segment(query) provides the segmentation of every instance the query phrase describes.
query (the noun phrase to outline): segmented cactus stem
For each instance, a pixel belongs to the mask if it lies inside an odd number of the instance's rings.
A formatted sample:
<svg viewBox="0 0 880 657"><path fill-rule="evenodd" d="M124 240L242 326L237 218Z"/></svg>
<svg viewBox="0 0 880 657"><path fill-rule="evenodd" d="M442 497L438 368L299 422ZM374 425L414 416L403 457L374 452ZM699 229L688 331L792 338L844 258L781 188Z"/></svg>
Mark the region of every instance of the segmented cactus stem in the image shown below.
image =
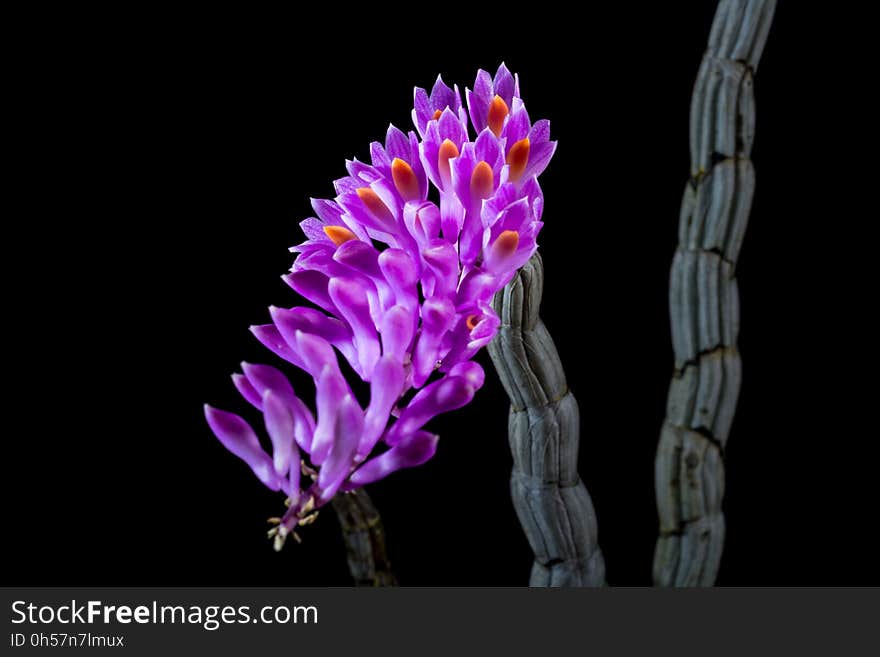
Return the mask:
<svg viewBox="0 0 880 657"><path fill-rule="evenodd" d="M361 488L351 493L338 493L331 501L338 518L346 547L349 569L356 586L370 586L375 587L396 586L397 582L391 568L386 549L384 529L380 515L365 489Z"/></svg>
<svg viewBox="0 0 880 657"><path fill-rule="evenodd" d="M511 494L518 517L535 556L530 579L530 586L600 586L604 584L604 562L597 540L597 523L591 499L577 472L579 433L579 414L577 402L568 387L557 350L538 313L543 289L543 265L539 255L535 254L506 287L494 297L493 306L501 319L500 332L489 346L490 356L511 401L508 429L513 461Z"/></svg>
<svg viewBox="0 0 880 657"><path fill-rule="evenodd" d="M712 586L716 580L724 542L725 524L721 506L724 487L724 449L734 415L740 384L741 363L736 345L739 326L738 295L735 267L750 211L756 177L750 158L755 123L753 79L775 10L775 0L722 0L718 5L708 43L694 87L690 115L691 177L686 186L681 208L678 247L671 266L669 304L675 364L655 464L655 485L660 527L653 568L654 581L657 586Z"/></svg>

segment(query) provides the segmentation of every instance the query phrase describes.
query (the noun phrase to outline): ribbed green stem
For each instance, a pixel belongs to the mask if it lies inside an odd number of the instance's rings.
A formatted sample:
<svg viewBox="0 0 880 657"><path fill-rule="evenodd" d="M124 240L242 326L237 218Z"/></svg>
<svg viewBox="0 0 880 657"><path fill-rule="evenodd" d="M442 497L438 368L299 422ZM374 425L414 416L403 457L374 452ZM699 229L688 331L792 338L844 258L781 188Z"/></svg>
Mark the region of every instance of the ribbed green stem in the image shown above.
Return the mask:
<svg viewBox="0 0 880 657"><path fill-rule="evenodd" d="M577 402L568 387L557 349L538 314L543 288L543 264L536 253L504 289L494 297L493 306L501 319L499 334L488 347L491 358L510 399L509 440L513 458L511 493L515 509L535 556L530 581L531 586L600 586L604 584L604 561L597 542L596 518L591 499L577 472L579 433L579 415Z"/></svg>
<svg viewBox="0 0 880 657"><path fill-rule="evenodd" d="M738 294L735 267L750 211L756 177L750 157L755 120L752 82L775 11L775 0L723 0L719 3L693 92L690 125L691 177L686 186L680 215L679 244L671 267L669 300L675 365L655 463L655 481L660 530L654 558L654 583L659 586L712 586L717 576L724 542L725 524L721 507L724 487L723 449L729 434L739 392L741 365L736 345L739 326Z"/></svg>

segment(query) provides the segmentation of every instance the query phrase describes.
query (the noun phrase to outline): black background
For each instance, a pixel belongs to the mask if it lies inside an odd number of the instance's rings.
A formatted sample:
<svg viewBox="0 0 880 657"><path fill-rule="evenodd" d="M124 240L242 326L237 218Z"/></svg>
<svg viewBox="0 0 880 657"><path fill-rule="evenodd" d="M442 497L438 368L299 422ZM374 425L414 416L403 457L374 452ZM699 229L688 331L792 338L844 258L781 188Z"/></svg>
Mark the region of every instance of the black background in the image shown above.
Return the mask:
<svg viewBox="0 0 880 657"><path fill-rule="evenodd" d="M430 87L436 76L470 87L477 67L493 70L503 60L518 73L531 117L549 117L560 148L542 180L547 200L541 247L548 276L542 315L555 338L583 416L580 470L594 500L611 585L648 584L656 529L653 493L653 460L672 362L667 313L668 269L675 246L679 202L688 172L688 100L715 6L709 1L586 8L584 19L536 6L521 14L496 6L438 7L427 18L370 11L309 22L296 16L77 16L86 25L71 29L62 15L39 24L11 61L24 89L15 98L24 111L17 134L27 146L10 180L26 194L11 227L33 233L34 252L6 278L18 311L7 343L9 396L5 442L4 548L10 585L346 585L349 581L337 524L330 510L303 532L305 542L274 553L265 537L265 519L281 512L281 502L215 440L201 416L203 402L248 414L228 378L240 361L280 363L249 335L247 325L268 322L267 305L297 306L297 297L281 282L311 196L329 196L346 157L367 158L369 141L382 138L388 121L408 130L413 85ZM859 149L845 81L825 56L833 26L827 17L781 1L757 77L756 198L739 265L744 383L727 455L727 542L718 584L877 584L875 403L854 371L870 375L872 344L858 310L874 303L864 284L872 263L867 232L877 213L843 206L855 194L854 161L839 148ZM522 585L528 581L530 554L508 499L507 400L483 354L488 382L470 407L432 422L443 441L433 462L395 475L370 489L385 519L391 557L402 585ZM6 239L6 263L18 260L17 240Z"/></svg>

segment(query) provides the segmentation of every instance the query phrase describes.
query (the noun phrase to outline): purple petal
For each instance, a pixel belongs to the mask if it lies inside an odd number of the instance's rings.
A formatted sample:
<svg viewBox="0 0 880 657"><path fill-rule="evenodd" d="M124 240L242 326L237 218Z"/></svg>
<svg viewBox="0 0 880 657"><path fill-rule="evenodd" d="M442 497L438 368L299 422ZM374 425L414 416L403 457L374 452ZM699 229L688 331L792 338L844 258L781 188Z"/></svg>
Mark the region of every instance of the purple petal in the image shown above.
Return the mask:
<svg viewBox="0 0 880 657"><path fill-rule="evenodd" d="M307 218L299 223L301 229L309 240L325 242L330 241L323 229L326 224L318 219L316 218Z"/></svg>
<svg viewBox="0 0 880 657"><path fill-rule="evenodd" d="M387 154L390 159L398 158L408 162L412 157L412 153L409 140L405 133L391 124L387 129L385 146Z"/></svg>
<svg viewBox="0 0 880 657"><path fill-rule="evenodd" d="M260 481L273 491L278 491L281 487L281 481L274 470L272 461L262 448L256 435L248 423L238 415L217 409L206 404L204 408L207 421L215 435L228 450L248 464Z"/></svg>
<svg viewBox="0 0 880 657"><path fill-rule="evenodd" d="M531 147L527 166L523 174L523 179L528 179L540 175L546 168L556 149L557 142L543 142Z"/></svg>
<svg viewBox="0 0 880 657"><path fill-rule="evenodd" d="M392 446L398 443L402 437L415 432L436 415L457 409L469 403L473 397L476 389L467 378L459 376L447 376L430 384L414 396L408 405L402 412L399 419L386 434L385 441Z"/></svg>
<svg viewBox="0 0 880 657"><path fill-rule="evenodd" d="M536 122L532 127L529 136L530 140L533 145L549 141L550 135L550 120L543 119Z"/></svg>
<svg viewBox="0 0 880 657"><path fill-rule="evenodd" d="M437 366L439 350L442 339L447 331L452 327L455 317L455 307L449 298L434 297L426 300L422 306L422 330L418 337L413 354L413 385L418 388L423 385Z"/></svg>
<svg viewBox="0 0 880 657"><path fill-rule="evenodd" d="M292 405L297 398L290 382L281 371L272 366L242 362L241 365L244 375L261 401L267 391L272 393L286 405ZM260 408L262 409L262 402Z"/></svg>
<svg viewBox="0 0 880 657"><path fill-rule="evenodd" d="M405 372L400 360L394 355L386 355L381 358L375 368L370 390L370 401L365 418L363 433L360 438L357 450L357 460L363 459L373 448L387 426L391 410L402 394L405 382Z"/></svg>
<svg viewBox="0 0 880 657"><path fill-rule="evenodd" d="M292 350L278 330L272 323L265 325L250 326L250 330L257 339L265 346L278 356L302 369L303 365L301 358Z"/></svg>
<svg viewBox="0 0 880 657"><path fill-rule="evenodd" d="M243 362L241 366L247 382L259 397L260 401L259 410L263 410L262 398L267 392L271 392L284 403L293 418L295 427L294 431L296 442L304 448L310 443L315 429L314 417L309 409L295 393L292 386L286 376L274 367Z"/></svg>
<svg viewBox="0 0 880 657"><path fill-rule="evenodd" d="M311 205L317 216L324 223L330 225L345 225L341 218L342 210L335 201L324 199L319 199L311 198Z"/></svg>
<svg viewBox="0 0 880 657"><path fill-rule="evenodd" d="M371 317L369 301L365 287L361 282L353 278L335 278L330 281L328 291L333 301L344 318L352 328L355 346L358 354L362 372L365 380L369 380L373 368L380 355L380 348L375 326Z"/></svg>
<svg viewBox="0 0 880 657"><path fill-rule="evenodd" d="M434 284L430 294L435 296L452 297L459 283L459 259L455 247L445 240L435 239L422 251L422 256L434 275ZM425 294L429 294L426 290Z"/></svg>
<svg viewBox="0 0 880 657"><path fill-rule="evenodd" d="M288 342L292 344L294 332L298 330L318 335L332 344L349 341L353 338L349 327L338 319L330 317L315 309L304 307L297 307L286 309L270 306L270 314L282 334Z"/></svg>
<svg viewBox="0 0 880 657"><path fill-rule="evenodd" d="M431 105L434 110L443 110L448 107L455 111L460 107L460 98L457 92L452 90L443 82L442 77L438 75L438 77L433 86L430 96Z"/></svg>
<svg viewBox="0 0 880 657"><path fill-rule="evenodd" d="M382 177L382 175L376 167L361 162L356 159L346 161L346 168L353 177L364 182L364 184L368 184Z"/></svg>
<svg viewBox="0 0 880 657"><path fill-rule="evenodd" d="M468 360L493 339L500 325L500 321L497 315L490 306L486 306L479 312L480 318L472 330L468 329L467 325L470 315L466 313L462 315L461 320L454 330L450 332L449 348L443 359L442 371L456 372L459 367L466 365ZM482 387L482 378L476 387ZM475 362L475 367L479 367Z"/></svg>
<svg viewBox="0 0 880 657"><path fill-rule="evenodd" d="M297 330L294 335L295 342L292 346L304 362L302 368L317 379L325 367L329 366L338 370L338 363L336 355L330 343L320 336Z"/></svg>
<svg viewBox="0 0 880 657"><path fill-rule="evenodd" d="M457 242L464 222L465 214L465 209L454 194L441 192L440 195L441 201L440 205L441 219L441 223L443 238L451 243Z"/></svg>
<svg viewBox="0 0 880 657"><path fill-rule="evenodd" d="M420 246L426 244L429 240L438 236L440 229L440 210L433 202L417 202L413 201L406 204L404 210L404 222L410 234Z"/></svg>
<svg viewBox="0 0 880 657"><path fill-rule="evenodd" d="M294 420L286 404L270 390L266 390L263 396L264 417L265 425L273 447L273 461L276 473L281 477L286 476L291 466L291 462L295 462L295 467L299 470L299 461L298 450L294 441L295 427Z"/></svg>
<svg viewBox="0 0 880 657"><path fill-rule="evenodd" d="M333 256L334 260L363 274L371 279L384 281L378 263L379 252L369 243L351 240L340 245Z"/></svg>
<svg viewBox="0 0 880 657"><path fill-rule="evenodd" d="M232 375L234 385L243 397L256 408L262 411L263 407L261 397L253 386L244 375L236 373Z"/></svg>
<svg viewBox="0 0 880 657"><path fill-rule="evenodd" d="M507 103L508 107L511 105L514 95L515 82L513 76L503 62L499 67L494 78L494 92L502 98Z"/></svg>
<svg viewBox="0 0 880 657"><path fill-rule="evenodd" d="M416 318L413 311L402 305L396 305L388 310L382 317L381 330L382 349L383 356L389 356L393 357L402 364L409 349L413 338Z"/></svg>
<svg viewBox="0 0 880 657"><path fill-rule="evenodd" d="M481 69L478 72L474 85L474 89L473 94L468 88L466 91L467 103L472 124L477 132L481 132L487 125L489 106L495 94L493 87L493 83L492 78L489 73Z"/></svg>
<svg viewBox="0 0 880 657"><path fill-rule="evenodd" d="M308 270L300 270L281 277L290 287L307 300L328 311L338 315L338 310L328 294L329 279L326 275L316 271Z"/></svg>
<svg viewBox="0 0 880 657"><path fill-rule="evenodd" d="M310 453L312 463L319 466L326 460L332 449L335 437L337 416L340 401L351 394L347 384L341 374L328 365L321 373L316 382L316 403L318 420L316 426L312 443L306 451Z"/></svg>
<svg viewBox="0 0 880 657"><path fill-rule="evenodd" d="M500 177L500 170L503 163L503 158L501 149L498 140L491 131L487 128L480 133L474 145L474 153L477 161L486 161L493 169L494 180L496 188Z"/></svg>
<svg viewBox="0 0 880 657"><path fill-rule="evenodd" d="M382 252L379 257L379 264L385 278L395 294L396 303L410 308L417 304L417 296L416 285L418 281L418 272L411 256L403 249L390 248Z"/></svg>
<svg viewBox="0 0 880 657"><path fill-rule="evenodd" d="M514 104L504 129L503 135L506 139L506 150L509 151L513 144L522 139L530 135L530 130L531 126L529 116L523 104L517 99Z"/></svg>
<svg viewBox="0 0 880 657"><path fill-rule="evenodd" d="M435 454L439 437L428 432L420 431L403 438L398 444L375 458L368 461L352 474L345 488L350 490L380 480L393 472L401 469L418 466L430 460Z"/></svg>
<svg viewBox="0 0 880 657"><path fill-rule="evenodd" d="M459 376L466 379L476 390L480 389L483 385L485 380L485 373L482 367L477 362L468 361L457 365L450 370L450 376Z"/></svg>
<svg viewBox="0 0 880 657"><path fill-rule="evenodd" d="M431 118L433 113L427 92L423 89L418 87L414 89L414 108L412 114L413 123L420 135L424 136L427 123Z"/></svg>
<svg viewBox="0 0 880 657"><path fill-rule="evenodd" d="M483 301L488 302L497 290L495 277L480 270L473 270L465 275L460 285L456 299L456 305L463 305L467 303Z"/></svg>
<svg viewBox="0 0 880 657"><path fill-rule="evenodd" d="M351 395L346 395L339 403L337 412L335 434L331 452L322 466L316 483L321 492L321 497L326 499L333 496L354 465L353 459L360 437L363 433L364 419L363 412Z"/></svg>
<svg viewBox="0 0 880 657"><path fill-rule="evenodd" d="M387 175L391 165L391 159L385 150L384 146L379 142L371 142L370 147L370 153L373 166Z"/></svg>

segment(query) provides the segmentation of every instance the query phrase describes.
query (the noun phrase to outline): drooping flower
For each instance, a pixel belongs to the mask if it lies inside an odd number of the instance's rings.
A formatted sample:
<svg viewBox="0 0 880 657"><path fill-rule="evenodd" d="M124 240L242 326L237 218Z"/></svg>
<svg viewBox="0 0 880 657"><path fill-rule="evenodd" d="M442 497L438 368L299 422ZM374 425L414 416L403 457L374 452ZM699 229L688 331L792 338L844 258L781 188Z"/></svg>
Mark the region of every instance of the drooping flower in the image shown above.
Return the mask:
<svg viewBox="0 0 880 657"><path fill-rule="evenodd" d="M287 495L288 510L273 531L278 548L297 526L311 522L317 510L340 491L350 491L403 468L419 465L434 456L439 438L424 428L433 417L468 404L485 380L484 371L471 358L494 337L501 322L490 305L492 297L536 251L544 198L537 180L555 150L546 120L532 125L519 96L518 81L502 64L494 78L480 70L464 111L458 91L437 80L431 94L416 88L413 119L418 135L389 126L384 144L371 144L371 163L347 161L348 175L334 181L335 199L312 199L315 216L300 222L307 240L290 249L298 255L284 281L315 307L269 308L271 322L250 329L271 352L310 375L315 387L314 412L295 392L287 377L273 366L244 363L232 380L243 397L260 412L271 450L265 450L254 428L243 417L206 406L207 422L222 444L247 463L265 486ZM359 402L340 368L339 355L369 388L369 401ZM477 137L471 142L468 136L468 112ZM429 196L429 183L437 189L439 204Z"/></svg>

